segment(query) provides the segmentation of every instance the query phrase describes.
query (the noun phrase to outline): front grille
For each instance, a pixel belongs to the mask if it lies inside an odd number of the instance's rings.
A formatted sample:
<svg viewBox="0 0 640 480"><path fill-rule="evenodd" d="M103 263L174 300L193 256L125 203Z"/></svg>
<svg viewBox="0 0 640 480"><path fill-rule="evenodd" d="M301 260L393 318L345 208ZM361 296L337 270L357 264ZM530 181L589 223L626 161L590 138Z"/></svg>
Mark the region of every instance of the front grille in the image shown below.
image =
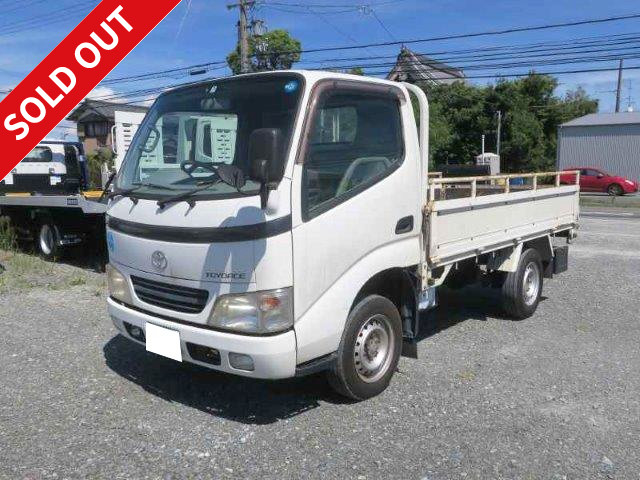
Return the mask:
<svg viewBox="0 0 640 480"><path fill-rule="evenodd" d="M202 312L208 300L208 291L169 284L162 283L138 277L131 276L131 280L137 297L142 301L151 305L179 312L196 314Z"/></svg>

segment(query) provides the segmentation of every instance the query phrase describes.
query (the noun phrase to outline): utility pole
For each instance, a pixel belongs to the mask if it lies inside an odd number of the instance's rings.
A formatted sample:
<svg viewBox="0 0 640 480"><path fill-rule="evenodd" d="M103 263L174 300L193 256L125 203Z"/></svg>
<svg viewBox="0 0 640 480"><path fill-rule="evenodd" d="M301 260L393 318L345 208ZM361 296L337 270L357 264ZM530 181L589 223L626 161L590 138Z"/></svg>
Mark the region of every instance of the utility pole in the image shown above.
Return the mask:
<svg viewBox="0 0 640 480"><path fill-rule="evenodd" d="M241 73L249 73L249 49L248 26L248 22L247 17L249 8L253 7L256 2L253 0L239 0L238 3L226 5L228 9L238 8L239 12L238 31L238 40L240 52L240 67Z"/></svg>
<svg viewBox="0 0 640 480"><path fill-rule="evenodd" d="M501 129L502 117L502 113L499 109L497 112L497 128L496 149L496 153L499 157L500 154L501 140Z"/></svg>
<svg viewBox="0 0 640 480"><path fill-rule="evenodd" d="M620 112L621 90L622 88L623 63L623 59L620 59L619 65L618 80L616 94L616 107L615 112L618 113Z"/></svg>

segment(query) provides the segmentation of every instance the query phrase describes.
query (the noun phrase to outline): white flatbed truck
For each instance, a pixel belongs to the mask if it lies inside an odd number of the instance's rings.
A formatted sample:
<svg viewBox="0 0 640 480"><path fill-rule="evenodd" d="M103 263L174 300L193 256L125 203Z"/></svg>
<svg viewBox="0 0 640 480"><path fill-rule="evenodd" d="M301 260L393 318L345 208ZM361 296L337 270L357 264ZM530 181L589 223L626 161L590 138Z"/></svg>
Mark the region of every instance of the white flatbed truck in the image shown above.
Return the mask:
<svg viewBox="0 0 640 480"><path fill-rule="evenodd" d="M413 85L327 72L286 71L246 75L187 86L161 95L141 125L116 179L107 214L109 313L119 333L160 355L247 377L276 379L327 371L331 385L343 395L360 401L386 389L402 352L415 356L420 313L435 306L438 286L459 286L485 279L502 292L504 310L515 319L533 316L541 295L543 279L567 269L567 246L554 246L553 237L575 238L579 218L578 185L560 185L557 172L521 175L529 179L526 187L510 187L509 177L442 178L428 173L429 108L425 93ZM420 108L420 125L417 129L410 93Z"/></svg>

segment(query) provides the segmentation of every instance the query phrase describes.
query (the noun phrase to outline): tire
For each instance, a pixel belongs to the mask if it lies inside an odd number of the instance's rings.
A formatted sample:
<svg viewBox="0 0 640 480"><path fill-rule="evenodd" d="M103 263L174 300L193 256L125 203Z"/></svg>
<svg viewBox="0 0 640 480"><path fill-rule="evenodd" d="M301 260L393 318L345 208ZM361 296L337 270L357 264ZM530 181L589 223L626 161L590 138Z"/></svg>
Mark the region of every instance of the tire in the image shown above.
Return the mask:
<svg viewBox="0 0 640 480"><path fill-rule="evenodd" d="M42 257L46 260L51 261L59 257L61 250L59 244L58 232L54 224L48 223L42 223L38 229L35 240L37 250Z"/></svg>
<svg viewBox="0 0 640 480"><path fill-rule="evenodd" d="M328 372L328 380L333 389L341 395L358 401L374 397L386 389L396 369L400 357L402 342L402 332L400 315L394 304L386 298L378 295L370 295L361 300L349 314L337 354L336 362Z"/></svg>
<svg viewBox="0 0 640 480"><path fill-rule="evenodd" d="M612 184L607 187L607 193L611 196L620 196L624 195L624 191L622 187L618 184Z"/></svg>
<svg viewBox="0 0 640 480"><path fill-rule="evenodd" d="M515 319L519 320L527 318L534 314L538 306L542 291L543 283L543 268L540 255L537 250L532 248L526 250L522 254L516 271L507 273L502 286L502 302L503 308L507 315Z"/></svg>

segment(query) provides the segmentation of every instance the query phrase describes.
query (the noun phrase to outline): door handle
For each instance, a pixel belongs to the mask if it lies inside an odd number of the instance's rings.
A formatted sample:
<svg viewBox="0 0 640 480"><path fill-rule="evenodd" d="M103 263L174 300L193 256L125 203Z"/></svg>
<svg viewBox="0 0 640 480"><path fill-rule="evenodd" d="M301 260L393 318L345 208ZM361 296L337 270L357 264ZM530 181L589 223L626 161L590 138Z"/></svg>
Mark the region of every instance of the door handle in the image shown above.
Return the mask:
<svg viewBox="0 0 640 480"><path fill-rule="evenodd" d="M395 234L401 234L408 233L412 231L414 226L414 217L411 215L402 218L397 222L395 230Z"/></svg>

